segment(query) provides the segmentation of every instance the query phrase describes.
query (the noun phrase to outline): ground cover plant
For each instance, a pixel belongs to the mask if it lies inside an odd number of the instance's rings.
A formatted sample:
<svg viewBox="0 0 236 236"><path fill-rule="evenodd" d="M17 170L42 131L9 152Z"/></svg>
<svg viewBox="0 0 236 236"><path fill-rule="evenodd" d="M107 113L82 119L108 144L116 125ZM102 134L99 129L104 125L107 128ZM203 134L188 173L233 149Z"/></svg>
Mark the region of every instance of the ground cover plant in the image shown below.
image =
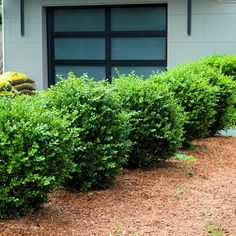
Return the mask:
<svg viewBox="0 0 236 236"><path fill-rule="evenodd" d="M70 121L60 117L56 111L52 110L51 111L44 109L42 105L37 101L33 102L33 98L18 97L13 99L4 98L0 98L0 176L0 218L13 217L24 215L32 212L38 209L47 199L47 194L56 187L61 185L64 178L68 176L73 167L71 159L72 149L68 150L68 145L73 146L73 132L69 129Z"/></svg>
<svg viewBox="0 0 236 236"><path fill-rule="evenodd" d="M213 224L209 224L208 227L208 232L213 236L223 236L223 230L218 228Z"/></svg>
<svg viewBox="0 0 236 236"><path fill-rule="evenodd" d="M46 92L41 95L45 97L48 108L55 107L63 114L68 114L71 116L72 124L77 130L78 137L76 141L77 145L77 150L73 159L76 165L76 169L68 181L69 186L81 191L86 191L91 188L99 188L108 186L113 183L117 174L126 161L126 156L129 149L130 143L128 139L129 129L129 117L126 113L122 112L121 105L117 96L102 82L97 83L85 77L80 78L76 78L71 74L67 80L60 82Z"/></svg>
<svg viewBox="0 0 236 236"><path fill-rule="evenodd" d="M130 168L145 167L151 164L155 164L160 160L168 159L177 149L181 147L183 135L183 124L185 121L184 113L181 107L177 103L171 93L168 89L149 80L145 81L133 74L127 76L120 74L118 78L114 80L111 86L113 90L113 93L118 94L123 107L130 115L131 132L129 137L132 142L132 148L128 160L128 167Z"/></svg>

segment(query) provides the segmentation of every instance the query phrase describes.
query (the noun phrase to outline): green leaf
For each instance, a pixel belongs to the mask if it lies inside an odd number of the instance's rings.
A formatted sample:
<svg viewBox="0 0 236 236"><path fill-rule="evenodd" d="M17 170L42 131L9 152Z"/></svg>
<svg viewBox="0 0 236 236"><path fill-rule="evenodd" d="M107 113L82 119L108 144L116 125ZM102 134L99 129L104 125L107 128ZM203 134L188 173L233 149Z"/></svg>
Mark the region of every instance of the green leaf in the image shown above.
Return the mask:
<svg viewBox="0 0 236 236"><path fill-rule="evenodd" d="M179 153L175 153L174 156L174 158L180 161L182 161L193 162L198 160L199 159L193 156L190 156L185 154Z"/></svg>

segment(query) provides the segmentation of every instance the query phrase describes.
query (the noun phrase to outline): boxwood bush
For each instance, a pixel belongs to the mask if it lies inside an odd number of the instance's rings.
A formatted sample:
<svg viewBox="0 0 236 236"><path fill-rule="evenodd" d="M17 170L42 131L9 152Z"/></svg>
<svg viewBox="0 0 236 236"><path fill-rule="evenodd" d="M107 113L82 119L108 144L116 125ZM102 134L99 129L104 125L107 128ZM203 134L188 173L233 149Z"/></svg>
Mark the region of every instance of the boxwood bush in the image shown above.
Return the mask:
<svg viewBox="0 0 236 236"><path fill-rule="evenodd" d="M220 70L224 75L231 76L233 80L236 80L236 54L232 54L234 55L212 55L201 59L199 62L203 64L209 65L210 67L220 69Z"/></svg>
<svg viewBox="0 0 236 236"><path fill-rule="evenodd" d="M199 59L200 66L205 65L207 65L213 68L220 70L224 75L229 76L230 79L236 83L236 54L232 55L228 55L226 56L220 55L214 55L206 57L200 60ZM233 115L229 108L229 104L231 104L232 100L232 89L229 89L229 86L232 87L232 83L230 86L229 82L224 83L220 82L221 91L222 91L224 98L225 101L222 102L222 112L224 112L224 105L227 109L226 116L225 120L228 120L227 124L229 125L232 120L231 118L233 117L233 125L235 125L236 123L236 103L234 106L234 110ZM233 90L236 91L235 86L234 84L233 86ZM230 118L229 117L229 113L230 115L231 113ZM213 128L213 132L214 134L214 130ZM223 87L226 86L225 88Z"/></svg>
<svg viewBox="0 0 236 236"><path fill-rule="evenodd" d="M219 88L219 92L217 94L218 100L216 110L215 120L211 126L210 127L210 135L214 135L218 133L222 130L225 129L232 127L234 125L236 121L236 116L235 118L236 113L235 108L236 110L236 83L233 81L227 76L220 76L215 79L216 80L212 79L210 82L214 85L215 85Z"/></svg>
<svg viewBox="0 0 236 236"><path fill-rule="evenodd" d="M218 68L210 66L204 63L196 62L190 65L192 72L198 75L202 75L208 81L210 85L217 86L218 90L216 94L217 98L217 104L216 109L215 120L209 128L210 135L214 135L223 129L231 127L234 123L234 119L236 100L236 81L230 76L225 76Z"/></svg>
<svg viewBox="0 0 236 236"><path fill-rule="evenodd" d="M129 149L130 143L127 138L129 134L129 116L121 110L121 105L118 97L114 95L108 87L106 87L104 82L94 82L86 77L76 78L70 73L68 80L59 82L45 93L48 102L47 106L57 108L64 114L71 114L72 126L77 128L78 137L76 141L77 143L77 151L73 159L74 163L77 165L76 170L68 181L68 185L80 191L86 191L91 188L102 188L108 186L113 183L118 172L126 161L126 156Z"/></svg>
<svg viewBox="0 0 236 236"><path fill-rule="evenodd" d="M115 79L111 86L114 93L119 95L122 105L131 117L130 121L131 125L131 129L130 138L132 142L132 147L127 166L130 168L145 167L156 163L160 160L169 158L181 145L182 141L184 116L183 111L174 99L170 91L163 86L157 84L150 81L144 81L133 74L127 76L120 74L119 78Z"/></svg>
<svg viewBox="0 0 236 236"><path fill-rule="evenodd" d="M38 209L47 199L47 194L54 188L59 186L73 168L73 163L71 159L72 152L66 147L73 146L73 132L69 129L70 123L68 120L60 118L58 112L46 110L42 106L40 101L33 101L32 98L18 97L13 99L5 98L0 98L0 177L0 218L13 217L24 215L32 212Z"/></svg>
<svg viewBox="0 0 236 236"><path fill-rule="evenodd" d="M192 140L205 137L211 134L209 130L215 120L216 110L218 102L217 94L219 91L218 87L210 84L208 79L205 75L205 71L198 71L201 73L196 73L196 64L190 64L188 65L181 65L174 69L170 69L169 71L162 73L158 75L151 75L149 79L153 81L169 88L174 93L175 97L179 102L186 112L187 120L184 125L185 134L184 137L184 145L186 146L190 144Z"/></svg>

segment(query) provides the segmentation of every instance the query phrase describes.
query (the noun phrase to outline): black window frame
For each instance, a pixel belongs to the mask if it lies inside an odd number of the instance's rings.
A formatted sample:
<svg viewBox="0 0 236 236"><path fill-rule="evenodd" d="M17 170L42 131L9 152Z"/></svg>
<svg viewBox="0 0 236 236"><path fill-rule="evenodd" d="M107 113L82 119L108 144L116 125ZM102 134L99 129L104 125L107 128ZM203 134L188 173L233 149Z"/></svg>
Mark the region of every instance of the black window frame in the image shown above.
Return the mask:
<svg viewBox="0 0 236 236"><path fill-rule="evenodd" d="M47 39L48 43L47 47L48 51L48 85L54 85L56 81L55 66L101 66L105 67L105 74L106 78L110 83L112 80L112 67L125 66L140 66L144 67L149 66L163 67L167 67L167 60L168 52L167 48L168 34L167 35L168 27L168 11L166 3L162 3L158 4L137 4L115 5L84 6L73 6L51 7L47 7ZM166 26L165 30L153 30L131 31L111 31L111 9L116 8L134 8L136 7L165 7L166 11ZM165 38L165 49L166 55L165 60L111 60L111 42L112 38L133 38L146 37L160 37ZM54 10L87 9L98 9L96 8L105 9L105 31L94 31L72 32L54 32ZM54 43L56 38L105 38L105 60L55 60L55 47Z"/></svg>

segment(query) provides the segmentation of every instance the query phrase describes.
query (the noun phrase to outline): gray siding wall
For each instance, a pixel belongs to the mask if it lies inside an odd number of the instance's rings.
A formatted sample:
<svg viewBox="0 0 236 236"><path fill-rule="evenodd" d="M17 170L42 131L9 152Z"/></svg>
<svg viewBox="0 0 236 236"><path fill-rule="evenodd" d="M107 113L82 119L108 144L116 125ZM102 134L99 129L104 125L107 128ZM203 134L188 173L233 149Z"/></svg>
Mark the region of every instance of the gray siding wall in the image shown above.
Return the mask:
<svg viewBox="0 0 236 236"><path fill-rule="evenodd" d="M168 67L172 67L179 63L183 62L192 61L199 58L213 53L228 54L236 53L236 3L219 3L214 0L193 0L193 9L192 32L191 36L187 36L187 0L168 0L164 1L158 0L36 0L25 0L25 36L21 38L20 29L20 19L19 0L5 0L3 9L4 15L4 71L19 71L27 74L35 80L38 89L43 89L47 88L47 61L46 36L45 7L49 6L74 5L97 5L116 4L139 3L168 3Z"/></svg>
<svg viewBox="0 0 236 236"><path fill-rule="evenodd" d="M3 71L3 58L2 43L2 28L0 25L0 75Z"/></svg>

